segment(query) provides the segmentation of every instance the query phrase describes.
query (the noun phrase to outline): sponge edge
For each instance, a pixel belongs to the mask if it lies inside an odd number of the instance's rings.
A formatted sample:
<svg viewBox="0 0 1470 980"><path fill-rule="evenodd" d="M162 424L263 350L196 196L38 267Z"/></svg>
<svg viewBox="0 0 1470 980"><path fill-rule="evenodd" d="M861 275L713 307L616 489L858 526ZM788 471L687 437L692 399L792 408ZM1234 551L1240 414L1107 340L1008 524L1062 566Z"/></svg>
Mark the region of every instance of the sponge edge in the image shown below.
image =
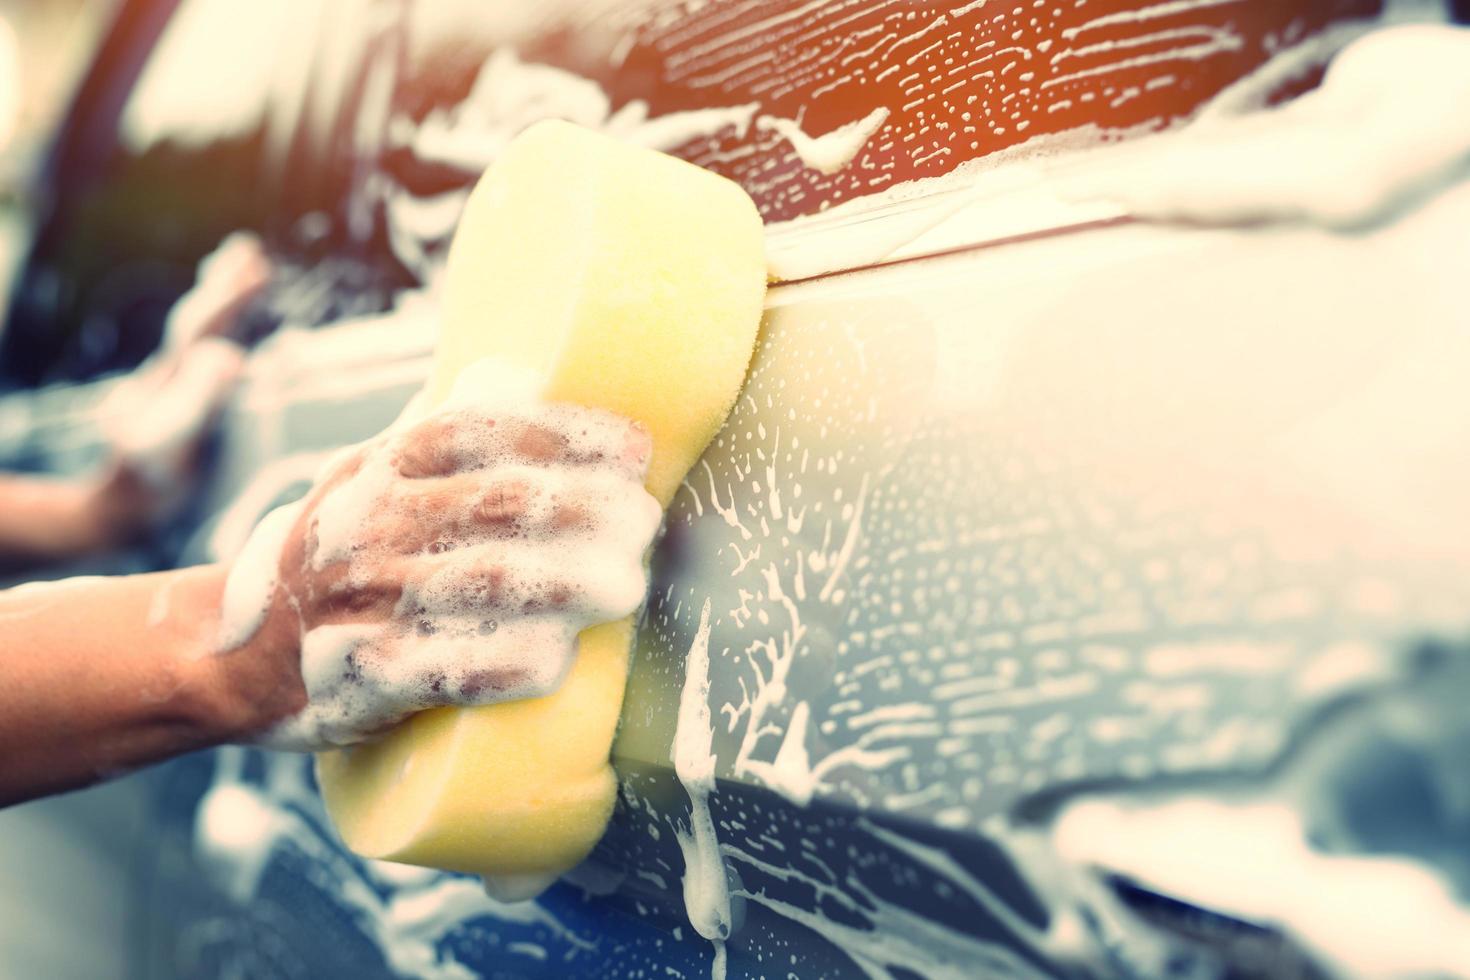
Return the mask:
<svg viewBox="0 0 1470 980"><path fill-rule="evenodd" d="M560 121L533 126L516 139L474 190L447 259L445 321L429 395L442 401L465 366L488 356L531 370L547 380L542 397L611 411L642 422L653 436L654 451L647 480L648 490L666 506L683 478L718 430L733 404L751 356L764 292L763 226L751 199L737 184L676 158L616 141Z"/></svg>
<svg viewBox="0 0 1470 980"><path fill-rule="evenodd" d="M718 432L740 389L758 331L765 281L761 220L739 186L690 164L556 121L531 127L513 142L472 193L448 258L445 319L428 397L441 402L465 368L488 357L536 375L543 398L610 410L643 423L654 441L646 487L666 507L686 473ZM425 711L375 743L319 756L318 777L329 812L349 847L366 856L493 876L521 896L580 861L597 842L613 809L617 784L608 759L627 677L632 621L590 628L580 636L577 659L559 691L547 697L481 708Z"/></svg>

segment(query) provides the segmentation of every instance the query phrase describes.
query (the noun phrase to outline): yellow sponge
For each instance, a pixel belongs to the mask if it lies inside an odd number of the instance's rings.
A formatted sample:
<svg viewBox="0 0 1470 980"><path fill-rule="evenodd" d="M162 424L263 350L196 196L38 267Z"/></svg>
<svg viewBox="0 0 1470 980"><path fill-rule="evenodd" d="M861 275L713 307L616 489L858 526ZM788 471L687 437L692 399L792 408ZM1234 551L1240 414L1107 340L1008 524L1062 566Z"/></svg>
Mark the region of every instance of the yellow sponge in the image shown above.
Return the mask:
<svg viewBox="0 0 1470 980"><path fill-rule="evenodd" d="M734 183L664 154L622 144L563 122L542 122L522 134L483 177L468 202L448 259L443 331L428 392L435 401L446 396L462 368L488 357L537 372L545 399L607 409L643 423L654 438L647 487L665 506L722 424L741 386L758 331L765 281L761 221L749 197ZM547 697L488 707L424 711L376 743L318 756L318 777L330 813L348 846L364 856L532 882L566 871L586 856L601 835L614 803L616 781L608 758L626 682L632 622L627 620L583 631L576 661L559 691Z"/></svg>

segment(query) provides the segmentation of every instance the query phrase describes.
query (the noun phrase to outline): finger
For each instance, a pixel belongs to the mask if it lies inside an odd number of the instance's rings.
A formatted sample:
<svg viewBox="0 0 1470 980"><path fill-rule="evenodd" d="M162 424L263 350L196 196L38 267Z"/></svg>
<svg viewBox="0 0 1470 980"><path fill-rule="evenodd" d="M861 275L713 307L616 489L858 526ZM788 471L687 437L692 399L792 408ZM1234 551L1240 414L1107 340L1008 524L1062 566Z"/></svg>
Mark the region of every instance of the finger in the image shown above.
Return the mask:
<svg viewBox="0 0 1470 980"><path fill-rule="evenodd" d="M581 465L620 461L629 442L629 421L607 412L566 404L533 405L530 411L504 413L499 418L499 430L512 454L518 461L535 465ZM636 451L637 437L633 437Z"/></svg>
<svg viewBox="0 0 1470 980"><path fill-rule="evenodd" d="M455 472L461 465L454 424L442 418L431 418L411 428L399 442L394 465L400 475L409 479L421 479L446 476Z"/></svg>
<svg viewBox="0 0 1470 980"><path fill-rule="evenodd" d="M305 569L308 561L315 562L320 548L318 529L318 509L336 489L356 476L362 468L370 447L363 444L340 450L327 459L318 471L315 483L302 502L297 523L288 539L289 567Z"/></svg>
<svg viewBox="0 0 1470 980"><path fill-rule="evenodd" d="M460 671L451 675L448 671L438 670L422 675L416 708L427 708L492 704L507 700L509 696L519 696L533 680L531 673L518 663Z"/></svg>
<svg viewBox="0 0 1470 980"><path fill-rule="evenodd" d="M640 481L646 475L651 459L653 447L652 436L642 424L630 421L624 431L619 461L622 466L636 474Z"/></svg>
<svg viewBox="0 0 1470 980"><path fill-rule="evenodd" d="M616 549L632 546L640 553L652 540L662 522L663 512L661 506L640 484L599 474L596 478L589 477L571 484L571 489L553 497L549 520L543 523L544 530L553 535L594 536L602 538Z"/></svg>
<svg viewBox="0 0 1470 980"><path fill-rule="evenodd" d="M502 610L516 583L509 570L504 563L490 556L478 561L465 564L456 563L448 566L449 574L440 574L434 584L447 594L458 597L467 609L493 612Z"/></svg>
<svg viewBox="0 0 1470 980"><path fill-rule="evenodd" d="M411 479L439 477L467 470L487 468L509 461L537 466L610 464L642 478L651 454L651 439L644 428L610 413L557 403L494 413L465 409L438 413L404 431L395 442L395 464L401 475Z"/></svg>
<svg viewBox="0 0 1470 980"><path fill-rule="evenodd" d="M560 533L592 530L594 526L594 511L586 500L580 500L561 498L553 505L548 525L553 532Z"/></svg>
<svg viewBox="0 0 1470 980"><path fill-rule="evenodd" d="M502 539L518 535L533 524L532 515L548 506L548 492L542 484L541 475L533 472L497 473L491 475L471 474L435 481L413 497L413 507L423 531L432 531L435 541L449 546L431 549L441 551L449 547L469 545L487 539Z"/></svg>
<svg viewBox="0 0 1470 980"><path fill-rule="evenodd" d="M399 487L376 511L370 524L361 529L359 539L360 551L367 554L396 555L441 554L481 542L518 536L538 522L528 519L529 512L549 506L533 472L491 476L466 474L417 481L406 487Z"/></svg>
<svg viewBox="0 0 1470 980"><path fill-rule="evenodd" d="M475 493L471 517L476 528L497 532L514 531L524 533L548 531L555 533L593 529L598 505L607 496L581 488L582 481L571 480L531 467L504 467L488 473Z"/></svg>
<svg viewBox="0 0 1470 980"><path fill-rule="evenodd" d="M401 610L402 617L414 616L463 624L469 620L483 627L482 635L494 635L505 616L565 609L577 602L584 592L575 580L576 571L563 570L558 564L545 565L528 561L524 545L491 542L448 555L411 559L411 579Z"/></svg>
<svg viewBox="0 0 1470 980"><path fill-rule="evenodd" d="M525 519L532 503L532 497L543 493L526 479L513 477L508 479L495 480L478 492L478 499L471 512L472 521L478 526L498 530L508 530Z"/></svg>
<svg viewBox="0 0 1470 980"><path fill-rule="evenodd" d="M651 439L643 427L610 413L568 405L542 406L536 416L524 419L508 418L504 424L511 435L513 450L528 462L539 464L555 463L581 466L611 464L621 472L630 473L641 479L651 454Z"/></svg>
<svg viewBox="0 0 1470 980"><path fill-rule="evenodd" d="M559 461L567 440L552 428L520 418L513 419L508 426L498 417L481 413L458 411L437 414L414 425L395 439L395 469L409 480L449 476L461 471L487 468L509 456L543 463Z"/></svg>
<svg viewBox="0 0 1470 980"><path fill-rule="evenodd" d="M533 472L513 472L506 476L496 475L474 491L474 503L470 510L471 530L481 537L501 538L543 533L559 534L594 529L597 506L594 497L585 493L572 494L554 488L557 482L540 479L544 475Z"/></svg>
<svg viewBox="0 0 1470 980"><path fill-rule="evenodd" d="M481 628L480 635L488 636L497 632L501 619L522 600L521 587L525 577L514 572L503 556L483 549L477 552L461 553L452 559L424 558L414 560L406 599L400 604L400 616L405 620L428 620L432 624L454 625L460 631L469 622Z"/></svg>
<svg viewBox="0 0 1470 980"><path fill-rule="evenodd" d="M507 692L518 692L526 688L531 677L523 665L515 664L467 670L453 681L446 681L441 688L446 704L489 704L504 700Z"/></svg>
<svg viewBox="0 0 1470 980"><path fill-rule="evenodd" d="M522 460L535 464L545 464L574 461L570 458L571 441L566 433L543 423L521 419L513 419L508 423L511 445L514 451Z"/></svg>
<svg viewBox="0 0 1470 980"><path fill-rule="evenodd" d="M499 416L458 409L435 413L402 431L392 442L395 469L405 478L418 479L448 476L461 471L483 469L508 456L507 441L513 437L506 431Z"/></svg>
<svg viewBox="0 0 1470 980"><path fill-rule="evenodd" d="M540 521L536 522L532 529L552 535L577 535L593 533L606 526L607 518L625 515L626 511L619 503L627 494L623 483L606 486L584 480L573 484L571 488L552 495Z"/></svg>
<svg viewBox="0 0 1470 980"><path fill-rule="evenodd" d="M425 686L439 703L464 705L489 704L511 699L541 696L555 689L574 655L574 641L569 637L542 636L538 638L522 637L537 653L532 658L489 644L482 648L482 652L466 652L466 656L447 668L433 670Z"/></svg>
<svg viewBox="0 0 1470 980"><path fill-rule="evenodd" d="M342 483L357 475L362 468L371 448L371 444L360 444L336 451L326 459L316 474L312 496L318 499Z"/></svg>
<svg viewBox="0 0 1470 980"><path fill-rule="evenodd" d="M395 619L410 569L402 563L383 563L365 576L361 571L361 563L333 563L307 578L308 593L301 612L303 629L309 629L324 625L385 622Z"/></svg>

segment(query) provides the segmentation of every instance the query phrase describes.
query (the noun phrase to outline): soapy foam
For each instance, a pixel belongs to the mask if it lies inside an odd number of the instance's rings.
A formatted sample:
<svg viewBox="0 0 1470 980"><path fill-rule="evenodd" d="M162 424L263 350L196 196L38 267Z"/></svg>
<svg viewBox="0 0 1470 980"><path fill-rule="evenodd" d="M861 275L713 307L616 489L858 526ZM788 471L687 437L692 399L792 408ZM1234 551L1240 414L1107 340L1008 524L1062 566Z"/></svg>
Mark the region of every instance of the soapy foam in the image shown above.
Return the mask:
<svg viewBox="0 0 1470 980"><path fill-rule="evenodd" d="M646 101L635 99L626 104L607 120L604 129L608 134L655 150L668 151L701 139L709 139L727 129L733 129L736 135L742 137L746 134L759 107L755 102L688 110L651 116Z"/></svg>
<svg viewBox="0 0 1470 980"><path fill-rule="evenodd" d="M683 893L687 916L696 932L714 944L715 957L711 975L718 980L724 976L726 957L724 944L730 933L732 920L726 872L709 806L709 798L715 788L715 757L712 749L713 729L709 703L709 664L710 602L705 601L699 626L686 658L686 676L680 700L672 757L676 774L691 803L689 828L676 830L676 838L684 858Z"/></svg>
<svg viewBox="0 0 1470 980"><path fill-rule="evenodd" d="M283 499L290 488L310 483L321 470L325 459L336 453L307 451L273 460L256 471L253 478L219 517L206 545L207 553L216 561L232 561L243 552L257 526L271 511L273 504Z"/></svg>
<svg viewBox="0 0 1470 980"><path fill-rule="evenodd" d="M1442 4L1395 0L1376 19L1340 24L1282 49L1261 68L1219 93L1193 120L1157 136L1154 123L1121 131L1088 126L1044 136L964 163L946 175L905 182L766 228L773 276L793 280L1129 217L1230 224L1258 221L1310 221L1330 228L1355 227L1383 219L1452 176L1465 156L1465 129L1451 124L1466 79L1463 28L1444 27ZM1341 64L1330 73L1324 88L1280 109L1257 113L1285 83L1303 77L1351 45ZM1354 52L1376 50L1372 63L1353 69ZM1358 167L1343 164L1356 154Z"/></svg>
<svg viewBox="0 0 1470 980"><path fill-rule="evenodd" d="M799 920L806 914L812 927L835 942L848 948L857 942L857 951L866 951L867 947L875 942L875 937L865 930L847 930L822 915L809 914L802 909L792 908L777 908L781 912ZM875 959L882 955L889 962L926 962L921 957L924 953L918 949L911 949L906 954L917 958L905 959L903 945L891 945L883 942L881 951L875 951ZM885 926L897 926L898 923L885 920ZM759 895L751 895L754 901L763 901ZM795 730L795 721L792 717L791 727ZM897 934L897 930L884 930L892 933ZM767 899L766 904L776 905ZM888 958L897 955L897 959ZM793 740L788 738L788 742Z"/></svg>
<svg viewBox="0 0 1470 980"><path fill-rule="evenodd" d="M1150 191L1148 181L1129 177L1133 141L1155 133L1168 121L1154 119L1126 129L1085 126L1041 136L970 161L943 176L920 178L864 191L813 214L770 225L768 251L776 278L791 279L992 241L1006 236L1115 218L1126 213L1122 194L1064 186L1063 178L1098 166L1107 171L1110 154L1129 193ZM652 148L669 151L731 132L742 139L752 126L781 135L804 165L821 173L842 172L883 129L890 115L884 106L824 134L807 133L795 120L760 114L755 102L654 115L637 99L612 112L609 98L592 80L553 66L526 61L504 49L487 60L473 94L451 112L437 112L415 133L414 148L419 156L481 170L528 123L542 117L564 118ZM1323 64L1349 42L1386 25L1445 21L1444 5L1436 0L1389 0L1375 17L1341 22L1281 47L1263 67L1219 93L1185 128L1197 133L1246 109L1258 109L1286 83ZM1346 181L1372 182L1378 175L1319 171L1303 184L1293 166L1281 173L1263 144L1253 173L1274 174L1278 184L1296 183L1316 202L1336 192L1339 202L1347 200ZM1156 3L1145 10L1103 16L1071 30L1069 41L1111 25L1176 14L1217 3ZM1223 173L1235 184L1249 175L1220 162L1195 175L1187 191L1196 200L1208 202L1215 177ZM1199 57L1216 49L1232 51L1240 39L1225 34L1208 43L1167 50L1149 58ZM1426 132L1451 140L1439 116L1425 103L1390 121L1403 126L1422 118ZM1378 157L1396 152L1395 172L1416 167L1414 149L1384 139L1370 148ZM1403 65L1433 87L1424 68L1447 73L1453 66L1414 66L1410 56ZM947 226L937 240L906 247L941 223ZM1193 157L1179 160L1178 180L1188 180ZM1397 88L1398 73L1383 72L1384 92ZM1438 103L1453 104L1449 90L1431 96ZM1126 58L1102 67L1109 73L1129 64ZM1393 109L1375 111L1376 124Z"/></svg>
<svg viewBox="0 0 1470 980"><path fill-rule="evenodd" d="M820 136L813 136L804 131L798 121L771 116L761 116L756 123L758 128L773 130L786 139L803 164L824 174L831 175L840 172L861 152L871 138L882 126L889 114L888 108L879 106L865 116L842 125Z"/></svg>
<svg viewBox="0 0 1470 980"><path fill-rule="evenodd" d="M596 82L549 65L523 61L512 48L500 48L491 53L481 69L467 98L451 110L435 110L415 130L412 147L419 158L480 171L498 156L519 132L534 122L547 117L559 118L595 129L607 119L610 109L609 99Z"/></svg>
<svg viewBox="0 0 1470 980"><path fill-rule="evenodd" d="M328 460L319 479L336 482L311 506L303 589L289 597L312 620L301 639L302 674L309 705L268 734L263 744L297 750L351 744L419 709L448 705L486 704L545 695L557 687L569 666L580 630L624 617L638 608L647 585L642 557L663 516L659 505L641 486L646 457L628 443L627 423L611 414L561 405L527 405L533 387L527 375L484 363L466 370L442 410L426 418L420 401L380 438ZM227 583L220 645L240 645L258 629L276 588L271 557L280 555L297 510L271 515L254 534ZM315 623L312 610L331 615Z"/></svg>
<svg viewBox="0 0 1470 980"><path fill-rule="evenodd" d="M743 136L748 130L759 107L756 103L709 107L650 116L647 102L634 98L614 112L606 94L595 81L552 65L522 60L513 49L501 48L490 54L466 99L451 110L434 110L414 132L411 146L419 158L476 171L486 168L524 128L546 117L563 119L653 149L667 151L730 129ZM816 151L831 156L839 143L844 147L852 138L844 126Z"/></svg>
<svg viewBox="0 0 1470 980"><path fill-rule="evenodd" d="M731 696L731 705L713 705L730 718L720 745L740 745L742 754L720 752L723 773L732 763L736 775L749 774L794 802L808 797L814 784L830 807L836 799L872 810L895 808L896 793L881 792L913 773L916 792L905 796L904 803L933 788L946 794L927 797L914 819L972 833L987 808L999 807L1011 792L1007 780L1045 787L1099 771L1074 764L1055 748L1057 737L1091 748L1091 723L1113 723L1089 693L1111 683L1106 672L1169 671L1160 655L1150 655L1152 640L1138 647L1129 636L1100 654L1108 660L1121 659L1124 666L1094 669L1089 663L1091 623L1105 620L1075 611L1058 613L1059 623L1046 622L1038 612L1028 627L1008 635L995 629L995 613L950 627L964 644L962 655L935 665L934 646L919 658L939 630L932 625L941 612L908 601L908 591L881 589L890 564L902 566L898 550L936 553L920 571L946 566L957 550L953 538L965 532L943 518L922 527L934 540L896 535L884 515L893 508L915 506L912 494L894 493L876 461L856 454L866 432L857 425L855 437L849 437L848 418L889 419L882 400L870 409L869 393L882 387L862 383L866 365L876 363L897 345L884 345L861 327L845 331L841 322L856 305L851 298L868 288L847 279L832 281L823 297L840 296L847 302L820 303L818 283L807 287L798 301L786 287L773 294L774 303L817 306L821 313L803 319L799 309L772 336L722 437L737 444L727 457L712 452L681 492L682 519L690 521L689 541L698 543L702 557L697 568L678 573L664 602L654 607L651 625L678 621L686 638L692 631L704 590L715 596L715 650L734 641L733 653L716 658L715 695ZM789 909L845 950L864 950L857 941L868 941L880 963L898 963L917 975L931 976L929 954L843 932L849 917L837 914L820 889L817 899L804 898L774 908L784 914ZM1257 676L1280 657L1269 644L1258 651L1195 642L1169 651L1169 658L1183 655L1199 669ZM758 877L750 873L731 842L754 841L765 815L741 813L735 795L717 813L723 854L738 866L748 885L733 891L763 905L784 897L776 893L760 897ZM904 743L895 733L918 729L937 708L945 732L979 734L988 742L1038 750L1017 763L971 740L923 735L912 760L903 759ZM821 483L809 478L804 451L819 461L834 444L849 453L841 462L840 497L823 500ZM871 595L897 599L865 622L856 615L835 625L820 614L821 595L827 582L834 602L847 589L846 609L860 609ZM980 652L980 642L998 637L1025 649L1035 643L1035 661L1054 676L1029 678L1022 672L1033 665L1021 656L991 659ZM1086 949L1092 924L1076 916L1065 919L1071 938L1049 927L1040 939L1051 949ZM821 785L805 778L813 767L850 748L871 748L869 755ZM996 545L970 554L1003 554L1013 533L1032 534L1041 522L998 519L984 526ZM920 280L873 274L870 294L922 296L930 286ZM926 785L925 750L932 746L946 764L980 763L981 768L973 781L943 770ZM1169 711L1173 693L1161 683L1147 688L1137 707L1140 721ZM1251 713L1243 730L1232 721L1219 727L1219 735L1236 738L1231 729L1251 737L1278 724L1275 707ZM1005 570L972 568L949 580L956 591L990 587ZM901 680L920 698L914 703L896 703L901 687L851 683L863 676ZM863 745L841 731L845 724L862 735L887 729L896 735L890 743ZM809 655L836 646L839 670L827 691L826 664ZM1209 752L1220 758L1249 758L1256 750L1216 749L1230 740L1209 738ZM790 520L799 521L802 509L821 503L827 508L806 515L805 535L786 540ZM935 474L933 507L952 500L954 486ZM954 316L949 292L942 307L925 305L919 321ZM825 370L809 372L790 347L810 338L810 346L796 346ZM1174 753L1163 737L1156 737L1135 759L1155 750L1171 760ZM1006 250L998 250L986 261L1036 265L1035 256L1012 259ZM799 860L784 855L771 861L792 881L806 880L789 871ZM735 948L759 948L779 927L741 941ZM963 385L987 384L984 371L958 371ZM927 864L937 872L944 863L942 852L930 851L927 859L904 862L912 865ZM1079 653L1070 664L1061 651L1044 649L1028 635ZM1132 629L1119 624L1124 610L1108 610L1106 631ZM775 375L787 392L776 391L764 368L779 365L789 373ZM852 497L865 472L873 475L869 496ZM677 632L667 628L655 640L678 649ZM902 455L904 465L933 458L913 450ZM815 681L801 670L814 659L823 671ZM738 590L718 581L722 569L740 582ZM634 703L629 719L639 710L658 711L658 703ZM804 425L788 427L783 420L787 407ZM798 434L802 441L796 454L780 455ZM1077 251L1107 251L1104 245L1076 243ZM1010 738L1007 731L1029 729L1035 738ZM650 793L649 807L664 812L664 800ZM806 652L787 653L802 643L805 634L813 637ZM846 382L830 393L824 383L832 376ZM1214 684L1205 678L1195 689L1213 695ZM846 652L842 645L860 642L867 648ZM1138 976L1164 976L1161 970L1139 970ZM1071 703L1082 699L1088 710L1079 714ZM774 558L778 563L762 576L762 565ZM900 760L886 773L883 759ZM1005 344L997 344L997 360L1005 356ZM1228 677L1220 687L1222 701L1230 683ZM979 975L971 959L966 976ZM898 925L897 917L883 920L884 927ZM834 578L834 569L845 563L846 571ZM904 660L905 646L912 649L913 660ZM691 677L697 674L695 657L690 659ZM942 876L952 883L956 876L946 869ZM901 848L917 859L923 851ZM874 638L885 634L893 638L881 644ZM822 331L830 331L831 342L821 341ZM1043 270L1032 269L1028 273L1044 279ZM1060 627L1076 627L1077 634L1064 633ZM788 845L792 836L780 832L779 838ZM848 537L856 538L856 547L845 547ZM965 889L983 904L981 893ZM1136 944L1129 934L1130 958ZM719 619L732 618L733 630ZM914 640L901 639L911 628ZM1143 235L1146 228L1125 230ZM756 750L744 751L748 739ZM698 735L699 724L687 728Z"/></svg>
<svg viewBox="0 0 1470 980"><path fill-rule="evenodd" d="M1103 198L1116 202L1137 218L1217 224L1302 221L1333 229L1356 229L1389 219L1405 205L1470 169L1470 128L1456 121L1459 108L1470 102L1470 29L1418 24L1376 32L1354 42L1334 59L1321 87L1278 108L1236 117L1212 113L1197 126L1135 146L1126 164L1069 180L1063 191L1078 199Z"/></svg>
<svg viewBox="0 0 1470 980"><path fill-rule="evenodd" d="M228 651L242 646L258 631L267 616L279 577L279 564L288 536L300 513L300 503L278 507L265 516L234 561L222 599L220 632L216 640L216 648Z"/></svg>

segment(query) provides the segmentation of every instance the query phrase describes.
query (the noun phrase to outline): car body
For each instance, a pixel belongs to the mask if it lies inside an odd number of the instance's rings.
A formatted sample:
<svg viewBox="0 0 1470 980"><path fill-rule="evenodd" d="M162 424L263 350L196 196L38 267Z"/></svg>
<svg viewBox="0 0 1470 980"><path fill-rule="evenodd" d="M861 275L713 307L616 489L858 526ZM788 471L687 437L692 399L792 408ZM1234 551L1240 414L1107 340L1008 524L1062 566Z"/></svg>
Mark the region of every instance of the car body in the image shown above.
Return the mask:
<svg viewBox="0 0 1470 980"><path fill-rule="evenodd" d="M269 507L304 492L323 453L387 425L425 378L434 346L436 271L466 190L504 142L534 119L556 115L684 156L742 182L767 218L775 282L745 394L676 499L657 549L615 756L623 792L607 836L587 864L530 906L496 903L472 879L364 862L345 852L324 820L307 760L234 747L180 761L141 778L122 882L139 907L126 958L136 976L798 976L1285 976L1368 972L1380 945L1322 940L1380 897L1431 894L1355 862L1368 853L1446 884L1435 914L1459 924L1465 833L1450 749L1465 740L1448 692L1462 692L1470 534L1460 501L1470 484L1461 273L1470 184L1451 179L1430 198L1349 232L1316 221L1143 220L1085 183L1121 189L1192 119L1267 112L1313 88L1330 54L1385 22L1446 19L1449 7L1371 2L1019 4L529 4L494 13L470 2L264 4L241 41L277 54L233 116L201 119L169 86L200 84L196 58L169 72L228 4L126 3L59 139L45 179L53 188L4 339L5 371L25 386L123 369L145 355L195 261L229 230L261 232L284 274L258 312L261 340L221 430L215 469L194 510L142 562L224 560ZM1346 899L1323 924L1236 897L1208 854L1249 855L1259 814L1291 813L1309 840L1257 871ZM11 396L15 454L35 465L82 465L95 451L93 387ZM670 758L682 712L706 680L718 787L706 801L681 784ZM694 930L684 880L697 872L725 879L733 931L714 942ZM1135 855L1094 843L1152 834L1161 853L1202 861L1189 891ZM1429 967L1453 975L1470 959L1449 939ZM690 686L685 658L707 643L709 672ZM693 826L707 805L716 841L695 847Z"/></svg>

